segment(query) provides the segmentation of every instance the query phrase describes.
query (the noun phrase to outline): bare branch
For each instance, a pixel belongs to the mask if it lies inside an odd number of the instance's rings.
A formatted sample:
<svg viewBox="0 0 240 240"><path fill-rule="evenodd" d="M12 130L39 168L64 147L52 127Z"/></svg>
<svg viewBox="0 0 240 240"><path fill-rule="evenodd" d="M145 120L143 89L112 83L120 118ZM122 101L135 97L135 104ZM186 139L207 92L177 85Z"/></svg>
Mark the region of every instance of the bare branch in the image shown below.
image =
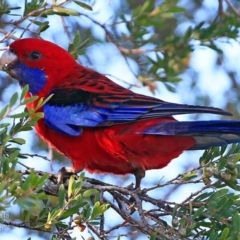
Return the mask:
<svg viewBox="0 0 240 240"><path fill-rule="evenodd" d="M237 8L234 8L236 7L232 4L231 0L225 0L225 1L234 13L239 17L240 17L240 13Z"/></svg>

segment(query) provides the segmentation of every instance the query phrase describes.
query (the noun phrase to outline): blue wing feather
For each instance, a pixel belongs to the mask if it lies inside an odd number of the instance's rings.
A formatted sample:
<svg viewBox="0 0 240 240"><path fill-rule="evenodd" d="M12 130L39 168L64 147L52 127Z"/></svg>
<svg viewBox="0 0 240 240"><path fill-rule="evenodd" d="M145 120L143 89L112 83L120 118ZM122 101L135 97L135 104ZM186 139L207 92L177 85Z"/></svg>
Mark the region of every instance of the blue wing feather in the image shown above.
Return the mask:
<svg viewBox="0 0 240 240"><path fill-rule="evenodd" d="M155 125L147 129L143 132L138 132L142 134L162 135L166 136L167 135L172 136L170 135L177 136L189 136L193 137L196 141L195 145L194 145L188 150L199 150L208 148L212 146L220 146L232 143L238 143L240 140L240 121L220 120L214 121L203 121L187 122L189 121L183 122L167 122Z"/></svg>
<svg viewBox="0 0 240 240"><path fill-rule="evenodd" d="M117 94L105 93L96 93L90 92L80 89L64 89L60 88L53 91L53 97L44 105L43 109L45 116L45 120L47 125L54 130L64 132L65 134L77 136L81 134L81 127L98 127L124 123L154 118L168 117L172 115L195 113L209 113L225 115L231 115L231 114L220 109L209 107L170 103L151 97L138 94L128 91ZM62 97L67 95L67 98Z"/></svg>
<svg viewBox="0 0 240 240"><path fill-rule="evenodd" d="M53 130L73 136L77 136L81 135L83 125L84 126L93 127L97 126L100 122L104 121L104 115L97 112L88 111L87 107L82 105L69 106L59 107L61 106L56 106L45 104L43 108L45 117L44 118L47 125Z"/></svg>

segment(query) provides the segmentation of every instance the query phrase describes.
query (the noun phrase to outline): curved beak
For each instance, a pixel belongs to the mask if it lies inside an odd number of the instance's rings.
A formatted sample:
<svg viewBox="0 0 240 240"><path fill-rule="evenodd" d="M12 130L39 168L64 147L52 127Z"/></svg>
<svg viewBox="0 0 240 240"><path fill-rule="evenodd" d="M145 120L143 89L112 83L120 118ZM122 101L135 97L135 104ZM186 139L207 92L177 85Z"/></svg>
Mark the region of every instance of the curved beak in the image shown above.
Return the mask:
<svg viewBox="0 0 240 240"><path fill-rule="evenodd" d="M11 63L15 62L17 60L17 56L13 53L9 51L9 49L5 51L4 51L1 57L0 58L0 70L4 71L8 73L9 73L12 67L11 68Z"/></svg>

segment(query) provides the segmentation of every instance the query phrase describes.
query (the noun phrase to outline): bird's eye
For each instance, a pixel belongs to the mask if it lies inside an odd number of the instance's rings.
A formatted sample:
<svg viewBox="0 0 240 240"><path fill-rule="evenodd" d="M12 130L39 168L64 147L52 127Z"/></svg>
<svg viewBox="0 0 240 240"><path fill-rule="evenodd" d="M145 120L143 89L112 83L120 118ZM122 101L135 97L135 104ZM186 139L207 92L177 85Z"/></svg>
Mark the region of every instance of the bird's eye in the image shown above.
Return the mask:
<svg viewBox="0 0 240 240"><path fill-rule="evenodd" d="M14 50L11 46L9 49L9 52L14 53Z"/></svg>
<svg viewBox="0 0 240 240"><path fill-rule="evenodd" d="M34 51L30 54L30 58L34 60L36 60L40 58L41 56L41 54L39 52L35 51Z"/></svg>

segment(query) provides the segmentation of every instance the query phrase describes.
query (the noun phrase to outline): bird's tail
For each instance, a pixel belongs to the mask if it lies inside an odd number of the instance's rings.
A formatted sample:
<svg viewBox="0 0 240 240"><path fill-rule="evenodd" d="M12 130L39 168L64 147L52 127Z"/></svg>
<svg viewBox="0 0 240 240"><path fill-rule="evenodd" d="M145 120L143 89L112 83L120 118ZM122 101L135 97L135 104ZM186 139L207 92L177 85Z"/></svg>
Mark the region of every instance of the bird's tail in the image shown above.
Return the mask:
<svg viewBox="0 0 240 240"><path fill-rule="evenodd" d="M232 143L236 143L240 142L240 121L224 120L218 120L214 121L196 121L192 122L188 121L180 122L165 122L151 127L145 130L143 134L161 135L186 136L190 136L194 138L196 142L189 150L196 150L205 149L214 146L220 146Z"/></svg>

